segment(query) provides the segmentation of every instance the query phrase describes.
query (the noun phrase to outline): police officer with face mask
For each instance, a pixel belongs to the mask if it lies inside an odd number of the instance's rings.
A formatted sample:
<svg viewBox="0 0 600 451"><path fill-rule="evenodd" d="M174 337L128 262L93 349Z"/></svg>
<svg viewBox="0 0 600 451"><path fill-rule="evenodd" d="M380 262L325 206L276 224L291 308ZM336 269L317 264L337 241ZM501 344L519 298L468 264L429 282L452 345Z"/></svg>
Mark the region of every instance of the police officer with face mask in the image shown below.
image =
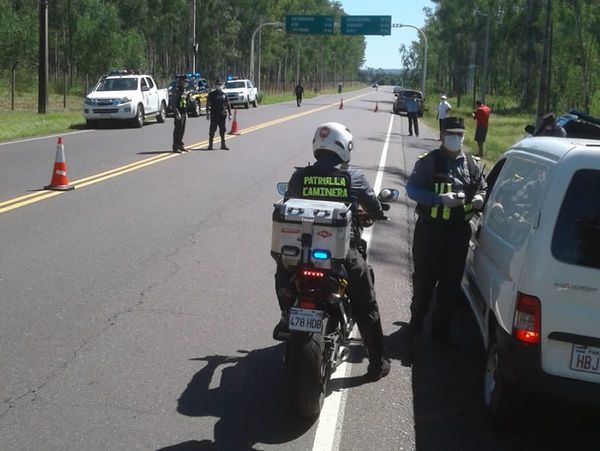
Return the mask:
<svg viewBox="0 0 600 451"><path fill-rule="evenodd" d="M435 291L436 302L432 314L432 339L444 345L456 345L451 335L451 320L461 293L460 285L471 235L469 220L476 210L480 210L483 206L487 186L481 170L473 158L461 150L464 137L464 120L459 117L447 117L443 124L442 147L426 154L416 162L406 186L408 196L417 203L416 210L418 217L414 231L412 252L414 268L413 279L413 295L411 305L411 317L408 329L408 336L413 345L422 330L424 319L429 309L429 304Z"/></svg>
<svg viewBox="0 0 600 451"><path fill-rule="evenodd" d="M313 199L349 203L355 214L359 205L373 218L383 218L382 207L362 170L348 166L353 146L353 136L343 124L332 122L322 124L317 128L313 140L313 153L316 159L316 164L296 169L289 182L284 199L296 198ZM384 355L382 326L374 288L374 281L369 266L361 253L361 228L354 224L352 230L350 247L344 263L349 282L347 293L352 303L353 312L369 354L369 364L366 377L370 381L376 381L387 375L390 370L390 362ZM284 340L288 333L288 315L295 298L293 286L290 282L292 274L278 261L275 279L278 299L282 313L281 319L273 331L273 339ZM315 195L310 193L327 191L328 183L337 188L341 179L345 180L345 186L349 186L350 190L331 190L337 195Z"/></svg>
<svg viewBox="0 0 600 451"><path fill-rule="evenodd" d="M222 89L222 82L219 78L215 84L215 89L208 94L207 101L207 120L210 120L209 131L209 142L207 150L213 150L213 139L218 126L221 140L221 150L229 150L225 143L226 120L228 116L231 121L231 107L227 96Z"/></svg>

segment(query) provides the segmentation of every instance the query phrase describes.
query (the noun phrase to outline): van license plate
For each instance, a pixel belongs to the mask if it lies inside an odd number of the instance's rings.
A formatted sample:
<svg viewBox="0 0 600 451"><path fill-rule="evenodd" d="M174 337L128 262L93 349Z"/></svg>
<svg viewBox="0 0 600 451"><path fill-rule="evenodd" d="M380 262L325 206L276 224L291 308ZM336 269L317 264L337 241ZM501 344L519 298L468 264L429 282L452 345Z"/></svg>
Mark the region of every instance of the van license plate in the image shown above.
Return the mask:
<svg viewBox="0 0 600 451"><path fill-rule="evenodd" d="M298 308L292 308L290 312L289 323L289 331L298 331L318 333L322 333L322 328L324 313L323 311Z"/></svg>
<svg viewBox="0 0 600 451"><path fill-rule="evenodd" d="M577 371L590 372L588 373L600 374L600 348L573 344L571 363L570 368Z"/></svg>

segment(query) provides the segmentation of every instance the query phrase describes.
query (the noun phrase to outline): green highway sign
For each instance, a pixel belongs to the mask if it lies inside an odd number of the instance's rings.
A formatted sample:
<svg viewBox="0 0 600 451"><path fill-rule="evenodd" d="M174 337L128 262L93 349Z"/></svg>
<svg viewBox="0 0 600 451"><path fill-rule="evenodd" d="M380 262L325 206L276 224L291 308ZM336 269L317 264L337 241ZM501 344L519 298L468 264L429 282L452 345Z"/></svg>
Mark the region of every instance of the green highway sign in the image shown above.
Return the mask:
<svg viewBox="0 0 600 451"><path fill-rule="evenodd" d="M286 15L286 33L311 34L333 34L334 24L334 16L318 15Z"/></svg>
<svg viewBox="0 0 600 451"><path fill-rule="evenodd" d="M391 35L391 16L341 16L341 34L346 35Z"/></svg>

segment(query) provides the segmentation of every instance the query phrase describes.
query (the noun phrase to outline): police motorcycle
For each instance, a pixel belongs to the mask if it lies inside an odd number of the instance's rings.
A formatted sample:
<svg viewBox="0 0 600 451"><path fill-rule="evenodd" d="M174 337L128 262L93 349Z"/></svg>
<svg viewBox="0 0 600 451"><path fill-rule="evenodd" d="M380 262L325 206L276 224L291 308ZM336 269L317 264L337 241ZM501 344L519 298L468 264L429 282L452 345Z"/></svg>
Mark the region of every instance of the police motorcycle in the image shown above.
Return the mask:
<svg viewBox="0 0 600 451"><path fill-rule="evenodd" d="M349 205L337 202L302 199L281 200L274 204L271 255L276 261L280 261L292 275L290 282L294 289L295 300L289 314L289 333L282 337L286 343L284 357L289 399L294 410L304 417L313 418L319 415L327 392L328 383L333 372L349 356L350 335L355 325L350 299L346 295L348 280L343 264L350 245L350 237L353 221L358 221L363 228L373 225L374 219L361 209L354 219ZM399 196L399 191L394 189L383 189L378 197L385 212L391 207L386 202L395 202ZM277 190L283 197L287 188L287 183L278 183ZM360 250L366 260L366 242L362 241Z"/></svg>

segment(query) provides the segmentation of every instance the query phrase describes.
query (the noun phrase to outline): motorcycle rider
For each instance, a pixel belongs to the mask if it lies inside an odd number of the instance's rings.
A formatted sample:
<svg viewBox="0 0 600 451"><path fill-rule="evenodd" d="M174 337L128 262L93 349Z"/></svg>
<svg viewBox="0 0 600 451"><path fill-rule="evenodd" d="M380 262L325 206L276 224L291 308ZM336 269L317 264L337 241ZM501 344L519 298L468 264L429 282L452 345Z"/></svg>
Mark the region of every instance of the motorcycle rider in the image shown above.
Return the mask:
<svg viewBox="0 0 600 451"><path fill-rule="evenodd" d="M389 374L390 364L384 355L382 326L374 288L373 276L364 256L365 252L364 243L360 235L362 227L358 224L356 213L359 205L373 218L385 217L381 205L363 172L348 165L353 147L353 136L344 125L334 122L320 124L315 133L313 140L313 152L317 161L312 165L296 169L289 182L284 199L300 198L350 203L353 213L353 221L350 248L344 263L349 282L348 295L351 301L355 318L369 354L369 363L366 378L371 381L376 381ZM295 298L295 289L290 282L292 275L278 260L275 281L277 295L282 315L273 332L273 339L284 340L288 333L288 317ZM340 197L303 196L306 186L315 187L314 181L326 188L328 183L337 183L343 178L350 188L344 197L343 190L330 190L340 193Z"/></svg>

